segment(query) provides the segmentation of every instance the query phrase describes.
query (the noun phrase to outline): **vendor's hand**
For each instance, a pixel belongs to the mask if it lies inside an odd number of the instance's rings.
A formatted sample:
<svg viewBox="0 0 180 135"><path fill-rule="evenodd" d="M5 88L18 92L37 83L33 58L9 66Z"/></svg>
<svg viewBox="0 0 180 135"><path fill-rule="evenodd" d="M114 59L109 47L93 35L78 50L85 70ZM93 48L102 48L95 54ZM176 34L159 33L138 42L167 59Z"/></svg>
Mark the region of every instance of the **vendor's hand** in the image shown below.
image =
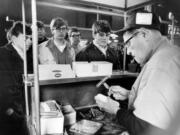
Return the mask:
<svg viewBox="0 0 180 135"><path fill-rule="evenodd" d="M112 94L115 99L118 100L124 100L128 98L129 94L130 91L126 89L119 86L111 86L109 89L109 95L111 95Z"/></svg>
<svg viewBox="0 0 180 135"><path fill-rule="evenodd" d="M99 108L101 108L101 110L102 110L111 114L117 115L116 114L117 112L120 108L120 106L118 102L113 100L109 97L105 96L101 94L97 94L99 95L95 96L95 100Z"/></svg>

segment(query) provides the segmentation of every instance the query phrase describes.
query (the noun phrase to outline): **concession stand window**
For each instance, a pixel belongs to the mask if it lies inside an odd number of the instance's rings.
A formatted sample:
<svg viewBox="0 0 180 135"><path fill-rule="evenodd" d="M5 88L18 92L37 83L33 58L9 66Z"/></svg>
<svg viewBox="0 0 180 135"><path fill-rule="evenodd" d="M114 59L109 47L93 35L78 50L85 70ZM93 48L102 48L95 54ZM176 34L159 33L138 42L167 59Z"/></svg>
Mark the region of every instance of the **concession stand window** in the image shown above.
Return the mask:
<svg viewBox="0 0 180 135"><path fill-rule="evenodd" d="M38 76L38 64L37 59L34 63L34 78L31 84L30 89L31 87L30 95L31 99L29 99L30 103L30 107L32 111L32 117L27 117L31 119L31 128L34 128L36 134L40 133L39 105L40 101L43 101L51 99L59 101L69 102L74 107L79 107L93 105L94 103L94 96L98 93L102 93L106 92L103 87L96 88L96 84L104 77L91 77L81 78L63 79L51 80L39 81ZM113 16L124 18L126 15L127 11L135 10L135 9L144 7L144 6L153 4L159 2L152 0L110 0L112 1L106 0L32 0L32 3L29 2L29 4L32 4L32 21L35 25L37 15L39 15L38 12L42 12L41 8L43 6L51 8L53 7L54 9L59 8L67 10L72 10L78 12L83 12L97 14L96 19L99 19L100 15L104 15ZM129 89L133 83L137 75L138 74L132 74L121 72L114 72L113 76L106 82L111 85L118 84L125 87ZM33 45L35 52L34 50L33 55L38 55L34 53L37 52L36 48L33 41ZM33 30L35 34L35 29L33 29ZM25 83L26 85L29 83Z"/></svg>

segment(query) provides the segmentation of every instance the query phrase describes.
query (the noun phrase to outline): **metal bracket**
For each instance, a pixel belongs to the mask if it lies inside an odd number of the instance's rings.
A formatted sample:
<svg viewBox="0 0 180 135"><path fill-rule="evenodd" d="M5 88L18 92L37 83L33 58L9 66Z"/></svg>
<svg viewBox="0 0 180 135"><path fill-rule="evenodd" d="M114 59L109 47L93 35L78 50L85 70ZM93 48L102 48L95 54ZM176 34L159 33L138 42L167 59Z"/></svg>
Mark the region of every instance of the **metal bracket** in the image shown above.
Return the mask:
<svg viewBox="0 0 180 135"><path fill-rule="evenodd" d="M33 86L34 82L34 74L28 74L28 76L26 78L23 74L23 81L25 85L29 86Z"/></svg>

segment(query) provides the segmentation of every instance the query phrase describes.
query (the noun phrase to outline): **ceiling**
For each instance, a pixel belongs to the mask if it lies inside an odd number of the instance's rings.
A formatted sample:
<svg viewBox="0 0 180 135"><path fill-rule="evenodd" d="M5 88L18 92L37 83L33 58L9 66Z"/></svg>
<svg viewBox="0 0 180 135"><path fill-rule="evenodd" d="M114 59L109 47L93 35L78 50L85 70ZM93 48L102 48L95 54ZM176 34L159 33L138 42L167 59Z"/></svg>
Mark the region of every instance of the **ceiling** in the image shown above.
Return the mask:
<svg viewBox="0 0 180 135"><path fill-rule="evenodd" d="M103 10L111 10L112 13L115 9L119 14L121 14L125 11L127 11L142 7L146 5L157 3L159 3L162 1L160 0L37 0L38 5L51 6L69 9L74 10L82 10L83 12L82 8L87 8L87 12L91 12L92 11L88 9L94 9L95 12L97 12L97 8L102 11ZM76 9L77 8L79 9Z"/></svg>
<svg viewBox="0 0 180 135"><path fill-rule="evenodd" d="M180 13L180 1L178 0L36 0L37 2L37 9L39 5L40 6L59 8L71 10L78 10L84 12L88 12L113 15L119 16L123 16L124 11L130 11L144 6L150 4L156 4L161 2L165 3L163 5L163 10L166 10L174 12L174 13L179 19ZM21 14L21 0L0 0L0 4L3 8L0 9L0 15L4 14L8 15L9 14L15 14L14 9L15 7L17 12L17 13ZM28 6L26 6L26 10L27 10L31 11L31 0L24 0L25 2Z"/></svg>
<svg viewBox="0 0 180 135"><path fill-rule="evenodd" d="M62 14L64 19L65 18L76 19L75 12L79 12L83 13L88 12L91 14L95 14L99 13L100 14L104 14L112 16L120 16L119 18L123 17L124 13L124 12L131 11L144 6L148 4L154 5L158 5L157 7L157 11L160 15L167 16L168 11L172 11L174 14L176 19L180 22L180 0L35 0L37 1L37 5L38 19L43 20L46 22L44 23L49 23L50 19L50 17L57 16ZM22 18L22 9L21 11L22 5L22 0L0 0L0 5L4 8L0 8L0 28L1 36L5 39L5 34L4 37L1 35L3 34L5 25L7 25L7 22L5 22L5 17L8 16L12 19L17 20L21 20ZM27 23L31 21L31 0L24 0L25 4L25 10L27 19ZM162 4L156 4L159 3L162 2ZM70 10L72 12L66 12ZM166 20L168 18L162 18ZM83 18L84 17L81 13L82 17ZM66 10L63 9L68 9Z"/></svg>
<svg viewBox="0 0 180 135"><path fill-rule="evenodd" d="M124 10L124 9L137 5L151 1L152 0L76 0L76 2L86 3L90 3L103 6L109 7L113 7L115 8Z"/></svg>

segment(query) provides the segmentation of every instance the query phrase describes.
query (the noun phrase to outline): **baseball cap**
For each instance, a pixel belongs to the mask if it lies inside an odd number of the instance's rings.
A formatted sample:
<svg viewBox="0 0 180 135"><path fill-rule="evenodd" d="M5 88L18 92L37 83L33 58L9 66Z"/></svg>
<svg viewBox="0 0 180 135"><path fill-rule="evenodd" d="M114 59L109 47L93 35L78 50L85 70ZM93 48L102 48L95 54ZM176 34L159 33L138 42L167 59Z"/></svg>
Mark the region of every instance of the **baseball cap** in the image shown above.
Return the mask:
<svg viewBox="0 0 180 135"><path fill-rule="evenodd" d="M117 31L117 33L123 34L124 32L129 31L135 29L137 29L143 27L145 28L159 30L160 32L160 24L161 26L159 19L154 13L146 11L136 11L138 12L134 12L129 15L126 20L126 26L123 28Z"/></svg>

